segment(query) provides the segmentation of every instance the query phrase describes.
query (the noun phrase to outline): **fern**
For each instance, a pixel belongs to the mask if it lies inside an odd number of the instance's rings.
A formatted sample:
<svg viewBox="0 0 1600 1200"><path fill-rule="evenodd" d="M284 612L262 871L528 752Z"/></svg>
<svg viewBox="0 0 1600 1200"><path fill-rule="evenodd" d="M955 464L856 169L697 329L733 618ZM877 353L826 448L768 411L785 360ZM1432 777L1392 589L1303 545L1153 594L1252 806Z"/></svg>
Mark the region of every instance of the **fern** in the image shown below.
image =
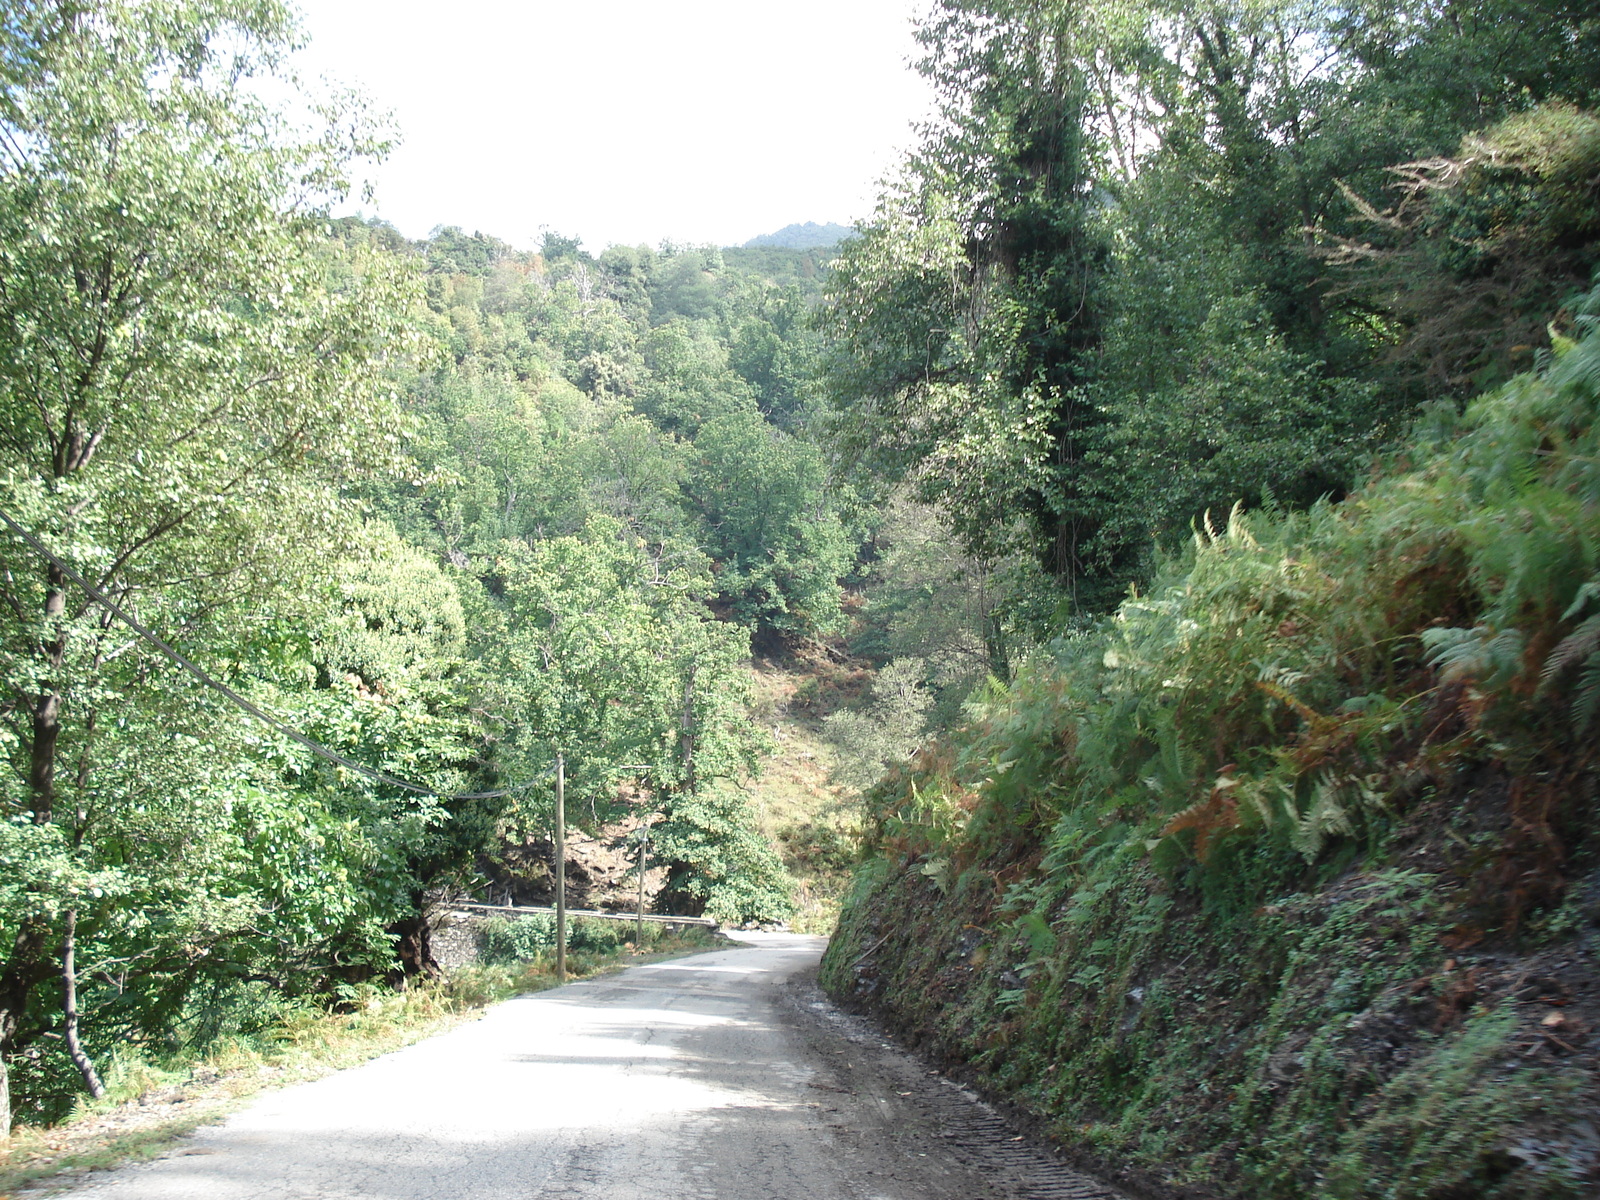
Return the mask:
<svg viewBox="0 0 1600 1200"><path fill-rule="evenodd" d="M1584 732L1600 712L1600 650L1590 655L1579 678L1578 689L1572 705L1572 723L1579 732Z"/></svg>
<svg viewBox="0 0 1600 1200"><path fill-rule="evenodd" d="M1542 672L1542 681L1546 684L1552 683L1559 674L1571 666L1586 659L1600 648L1600 613L1596 613L1580 624L1574 632L1558 643L1547 659Z"/></svg>
<svg viewBox="0 0 1600 1200"><path fill-rule="evenodd" d="M918 847L956 863L971 862L1052 829L1042 870L1057 879L1092 879L1099 861L1141 844L1164 870L1187 859L1210 887L1247 860L1224 851L1267 832L1312 861L1335 839L1371 837L1386 826L1368 819L1385 796L1408 797L1461 754L1501 745L1523 762L1561 762L1575 750L1530 699L1534 688L1571 690L1569 716L1582 732L1600 722L1600 425L1600 291L1598 287L1582 305L1577 343L1560 358L1475 401L1463 415L1437 408L1399 471L1379 477L1343 501L1292 514L1212 510L1195 519L1192 556L1165 562L1156 580L1092 628L1078 626L1021 666L1008 688L995 682L966 708L970 723L939 762L924 752L878 790L874 799L881 830L894 818L918 825ZM1434 710L1454 705L1478 739L1457 744ZM1459 685L1460 695L1439 696L1440 681ZM937 805L950 810L949 820L929 820ZM1425 727L1424 755L1410 756Z"/></svg>
<svg viewBox="0 0 1600 1200"><path fill-rule="evenodd" d="M1600 612L1596 612L1580 623L1573 632L1556 645L1545 661L1541 674L1541 689L1549 690L1566 670L1583 663L1572 702L1572 724L1577 731L1584 732L1600 710ZM1600 580L1591 580L1583 585L1563 615L1563 620L1570 619L1582 612L1592 602L1600 599Z"/></svg>
<svg viewBox="0 0 1600 1200"><path fill-rule="evenodd" d="M1049 960L1056 955L1058 948L1058 937L1043 917L1036 913L1028 913L1017 921L1016 926L1024 935L1028 941L1032 956L1035 960Z"/></svg>
<svg viewBox="0 0 1600 1200"><path fill-rule="evenodd" d="M1423 631L1421 636L1430 661L1445 682L1473 682L1487 688L1498 688L1508 682L1520 669L1526 637L1519 629L1511 628L1497 631L1486 625L1470 629L1448 628Z"/></svg>
<svg viewBox="0 0 1600 1200"><path fill-rule="evenodd" d="M1350 785L1326 776L1317 783L1309 810L1303 815L1296 813L1291 799L1285 799L1285 809L1290 821L1289 839L1292 847L1310 864L1318 857L1330 835L1354 836L1355 828L1350 811Z"/></svg>
<svg viewBox="0 0 1600 1200"><path fill-rule="evenodd" d="M1235 791L1240 781L1228 775L1226 768L1216 782L1207 798L1184 809L1172 816L1161 831L1163 837L1170 837L1186 830L1196 831L1193 847L1196 858L1204 864L1217 840L1240 826L1241 822Z"/></svg>

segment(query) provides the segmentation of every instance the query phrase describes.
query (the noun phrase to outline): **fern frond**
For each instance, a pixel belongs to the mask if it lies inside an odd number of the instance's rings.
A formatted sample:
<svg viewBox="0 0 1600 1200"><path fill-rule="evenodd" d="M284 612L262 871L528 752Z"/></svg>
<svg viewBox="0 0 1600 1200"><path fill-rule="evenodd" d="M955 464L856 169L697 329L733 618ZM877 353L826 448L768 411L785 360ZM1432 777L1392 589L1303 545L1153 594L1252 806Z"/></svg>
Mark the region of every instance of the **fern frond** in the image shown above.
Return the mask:
<svg viewBox="0 0 1600 1200"><path fill-rule="evenodd" d="M1256 687L1264 693L1288 707L1310 726L1319 727L1328 723L1328 719L1313 709L1284 688L1273 682L1266 680L1256 680Z"/></svg>
<svg viewBox="0 0 1600 1200"><path fill-rule="evenodd" d="M1352 836L1355 830L1348 806L1348 786L1330 776L1326 776L1317 783L1310 808L1303 816L1296 813L1290 800L1285 800L1285 807L1291 821L1289 836L1291 845L1309 864L1317 858L1330 835Z"/></svg>
<svg viewBox="0 0 1600 1200"><path fill-rule="evenodd" d="M1243 500L1235 501L1230 511L1227 526L1227 536L1229 540L1238 543L1250 550L1257 551L1261 550L1261 544L1253 535L1246 517Z"/></svg>
<svg viewBox="0 0 1600 1200"><path fill-rule="evenodd" d="M1161 831L1163 838L1187 830L1194 830L1196 835L1193 845L1195 856L1203 864L1208 857L1210 849L1217 838L1239 827L1241 822L1234 790L1238 785L1238 780L1226 773L1233 768L1231 764L1219 776L1208 797L1174 814Z"/></svg>
<svg viewBox="0 0 1600 1200"><path fill-rule="evenodd" d="M1470 630L1455 628L1427 630L1421 634L1428 658L1445 682L1474 681L1492 687L1505 682L1520 668L1525 636L1520 630L1512 629L1497 631L1485 626L1478 626Z"/></svg>
<svg viewBox="0 0 1600 1200"><path fill-rule="evenodd" d="M1541 673L1542 684L1548 686L1562 672L1575 663L1586 658L1600 648L1600 613L1596 613L1583 622L1554 648L1546 660Z"/></svg>
<svg viewBox="0 0 1600 1200"><path fill-rule="evenodd" d="M1600 580L1591 580L1584 583L1577 591L1572 602L1560 618L1564 621L1572 619L1587 607L1590 602L1600 600Z"/></svg>
<svg viewBox="0 0 1600 1200"><path fill-rule="evenodd" d="M1580 676L1572 710L1573 727L1579 732L1584 732L1600 713L1600 651L1591 654Z"/></svg>

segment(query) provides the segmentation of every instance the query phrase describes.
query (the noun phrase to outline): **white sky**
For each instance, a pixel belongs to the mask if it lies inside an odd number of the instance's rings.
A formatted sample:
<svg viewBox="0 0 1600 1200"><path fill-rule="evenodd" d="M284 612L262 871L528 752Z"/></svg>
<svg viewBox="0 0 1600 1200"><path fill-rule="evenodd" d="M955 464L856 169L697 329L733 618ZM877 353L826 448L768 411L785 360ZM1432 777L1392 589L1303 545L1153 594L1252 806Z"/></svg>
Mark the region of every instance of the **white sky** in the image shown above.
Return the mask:
<svg viewBox="0 0 1600 1200"><path fill-rule="evenodd" d="M378 173L376 213L414 238L443 223L492 234L523 248L537 247L542 226L581 238L594 253L613 242L656 244L663 240L734 245L793 222L849 222L869 214L877 180L911 142L910 122L926 114L930 93L906 63L916 52L910 21L926 0L568 0L427 0L371 4L345 0L299 0L310 44L296 62L304 74L360 87L397 118L404 142Z"/></svg>

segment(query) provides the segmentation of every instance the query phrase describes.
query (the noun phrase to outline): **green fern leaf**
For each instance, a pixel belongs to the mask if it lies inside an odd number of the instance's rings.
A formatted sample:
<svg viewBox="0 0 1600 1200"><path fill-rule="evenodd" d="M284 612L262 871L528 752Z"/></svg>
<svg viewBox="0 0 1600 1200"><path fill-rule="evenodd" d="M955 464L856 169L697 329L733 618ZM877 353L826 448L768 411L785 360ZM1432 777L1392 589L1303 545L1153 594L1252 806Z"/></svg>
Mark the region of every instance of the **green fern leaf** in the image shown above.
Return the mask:
<svg viewBox="0 0 1600 1200"><path fill-rule="evenodd" d="M1570 666L1587 658L1600 648L1600 612L1588 618L1554 648L1546 660L1541 675L1543 684L1547 686L1562 672Z"/></svg>
<svg viewBox="0 0 1600 1200"><path fill-rule="evenodd" d="M1572 717L1574 728L1581 733L1586 730L1600 712L1600 650L1590 655L1579 678L1577 691L1573 702Z"/></svg>

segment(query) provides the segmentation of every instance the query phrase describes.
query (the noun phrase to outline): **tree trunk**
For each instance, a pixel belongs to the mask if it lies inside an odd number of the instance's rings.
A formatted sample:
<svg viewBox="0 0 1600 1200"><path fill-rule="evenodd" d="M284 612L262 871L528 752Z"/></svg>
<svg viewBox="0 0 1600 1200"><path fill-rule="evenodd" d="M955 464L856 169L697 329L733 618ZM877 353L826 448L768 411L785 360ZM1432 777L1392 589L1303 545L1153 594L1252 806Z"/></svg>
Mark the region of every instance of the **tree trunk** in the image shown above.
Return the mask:
<svg viewBox="0 0 1600 1200"><path fill-rule="evenodd" d="M12 1115L5 1056L14 1049L13 1040L26 1010L32 988L48 975L47 952L49 944L49 924L41 914L35 914L24 920L13 942L11 953L0 972L0 1135L9 1137Z"/></svg>
<svg viewBox="0 0 1600 1200"><path fill-rule="evenodd" d="M50 669L47 681L27 705L32 711L32 740L29 749L29 786L34 824L49 825L54 815L56 764L61 728L61 696L58 682L66 651L66 578L53 564L48 570L49 585L44 609L46 638L40 647L40 656ZM0 1134L9 1139L12 1111L5 1057L13 1048L13 1039L25 1013L33 988L49 976L50 921L43 913L36 912L23 919L0 975Z"/></svg>
<svg viewBox="0 0 1600 1200"><path fill-rule="evenodd" d="M35 824L46 824L52 819L54 806L56 765L61 729L61 696L58 683L66 652L66 632L63 622L66 595L65 578L56 566L49 567L49 582L44 615L47 640L40 647L41 655L49 669L48 680L32 703L32 738L29 750L29 786Z"/></svg>
<svg viewBox="0 0 1600 1200"><path fill-rule="evenodd" d="M11 1118L11 1108L9 1086L9 1075L4 1056L5 1044L10 1039L0 1038L0 1150L4 1149L10 1140Z"/></svg>
<svg viewBox="0 0 1600 1200"><path fill-rule="evenodd" d="M431 929L426 914L420 911L416 914L391 924L386 931L398 937L396 950L400 966L389 973L389 982L398 989L404 989L412 977L435 978L442 973L431 951Z"/></svg>
<svg viewBox="0 0 1600 1200"><path fill-rule="evenodd" d="M66 912L63 942L62 965L64 1024L63 1037L70 1058L79 1071L91 1096L97 1100L103 1098L106 1090L91 1059L83 1049L79 1038L75 960L75 943L76 909Z"/></svg>
<svg viewBox="0 0 1600 1200"><path fill-rule="evenodd" d="M698 665L691 660L684 677L683 700L680 724L680 750L683 773L682 787L685 791L695 792L697 783L696 772L697 725L694 707L696 681Z"/></svg>

